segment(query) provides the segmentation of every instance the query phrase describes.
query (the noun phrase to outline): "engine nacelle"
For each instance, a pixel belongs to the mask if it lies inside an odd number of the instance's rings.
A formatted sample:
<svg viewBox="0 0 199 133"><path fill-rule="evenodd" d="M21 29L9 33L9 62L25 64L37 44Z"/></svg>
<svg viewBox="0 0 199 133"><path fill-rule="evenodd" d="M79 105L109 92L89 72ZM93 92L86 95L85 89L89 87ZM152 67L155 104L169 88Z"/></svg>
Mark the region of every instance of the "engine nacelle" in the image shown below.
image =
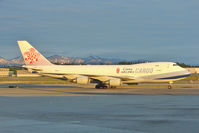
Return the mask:
<svg viewBox="0 0 199 133"><path fill-rule="evenodd" d="M79 84L89 84L90 83L90 79L86 76L81 76L76 78L76 83Z"/></svg>
<svg viewBox="0 0 199 133"><path fill-rule="evenodd" d="M114 78L109 80L109 85L112 86L121 86L121 79Z"/></svg>

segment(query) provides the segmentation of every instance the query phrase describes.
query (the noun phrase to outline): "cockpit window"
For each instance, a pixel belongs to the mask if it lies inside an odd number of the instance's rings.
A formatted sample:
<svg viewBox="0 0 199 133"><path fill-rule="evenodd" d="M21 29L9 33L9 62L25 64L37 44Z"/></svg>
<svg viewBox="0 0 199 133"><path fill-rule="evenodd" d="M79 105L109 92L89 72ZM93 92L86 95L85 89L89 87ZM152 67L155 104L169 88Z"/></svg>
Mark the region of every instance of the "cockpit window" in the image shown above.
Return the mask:
<svg viewBox="0 0 199 133"><path fill-rule="evenodd" d="M179 66L177 64L173 64L173 66Z"/></svg>

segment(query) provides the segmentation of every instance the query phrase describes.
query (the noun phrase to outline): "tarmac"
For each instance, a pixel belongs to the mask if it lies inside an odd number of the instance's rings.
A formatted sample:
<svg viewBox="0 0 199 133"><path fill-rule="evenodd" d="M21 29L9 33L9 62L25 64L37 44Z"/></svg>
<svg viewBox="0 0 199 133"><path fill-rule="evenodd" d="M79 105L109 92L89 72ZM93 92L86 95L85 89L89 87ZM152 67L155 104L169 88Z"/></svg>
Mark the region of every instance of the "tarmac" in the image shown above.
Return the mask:
<svg viewBox="0 0 199 133"><path fill-rule="evenodd" d="M135 86L124 86L116 88L102 89L95 89L93 85L78 86L73 84L66 85L50 84L52 85L30 84L21 84L17 85L1 84L0 87L0 96L74 96L74 95L78 96L99 95L199 95L199 84L181 84L175 85L173 89L168 89L166 85L167 84L147 84ZM9 86L13 87L15 88L9 88Z"/></svg>
<svg viewBox="0 0 199 133"><path fill-rule="evenodd" d="M95 89L93 85L78 86L73 84L59 85L61 84L16 84L0 84L0 132L4 133L36 133L34 132L43 133L43 132L52 133L56 132L63 133L141 133L186 133L188 132L195 133L199 132L198 124L199 125L199 84L176 84L172 90L167 89L167 84L143 84L136 86L124 86L116 88L106 89ZM10 87L19 87L17 88L8 88Z"/></svg>

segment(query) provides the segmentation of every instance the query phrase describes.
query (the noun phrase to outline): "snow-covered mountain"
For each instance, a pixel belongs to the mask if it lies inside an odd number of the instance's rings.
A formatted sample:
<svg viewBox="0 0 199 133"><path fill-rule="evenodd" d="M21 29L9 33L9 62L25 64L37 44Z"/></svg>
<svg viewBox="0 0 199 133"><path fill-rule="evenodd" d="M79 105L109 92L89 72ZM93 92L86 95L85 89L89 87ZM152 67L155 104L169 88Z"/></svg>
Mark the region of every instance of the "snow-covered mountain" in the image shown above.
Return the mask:
<svg viewBox="0 0 199 133"><path fill-rule="evenodd" d="M84 60L80 59L81 58L68 57L56 55L52 56L51 56L47 58L50 62L60 64L72 64L72 63L76 64L80 64L84 63Z"/></svg>
<svg viewBox="0 0 199 133"><path fill-rule="evenodd" d="M47 58L50 62L58 64L117 64L119 62L124 61L126 60L118 59L107 58L103 58L96 56L90 56L85 58L69 57L62 56L56 55L52 56L51 56ZM22 56L9 60L7 60L1 57L0 58L0 65L3 66L19 66L24 65L24 61Z"/></svg>
<svg viewBox="0 0 199 133"><path fill-rule="evenodd" d="M9 60L10 64L15 64L18 65L16 64L20 65L24 64L24 61L22 56L18 56L20 57L17 57L13 59Z"/></svg>
<svg viewBox="0 0 199 133"><path fill-rule="evenodd" d="M0 64L6 64L10 62L2 57L0 57Z"/></svg>
<svg viewBox="0 0 199 133"><path fill-rule="evenodd" d="M97 56L88 56L90 57L82 58L85 62L83 63L86 64L117 64L119 62L124 61L126 60L118 59L108 58L104 58Z"/></svg>

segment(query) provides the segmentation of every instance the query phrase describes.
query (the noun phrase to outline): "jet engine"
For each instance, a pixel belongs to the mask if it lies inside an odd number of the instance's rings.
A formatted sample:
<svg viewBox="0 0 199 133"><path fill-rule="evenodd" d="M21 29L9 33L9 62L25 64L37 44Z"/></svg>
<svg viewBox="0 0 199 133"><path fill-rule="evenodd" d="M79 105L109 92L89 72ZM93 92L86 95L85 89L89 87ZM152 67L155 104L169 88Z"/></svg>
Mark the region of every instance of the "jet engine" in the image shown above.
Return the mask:
<svg viewBox="0 0 199 133"><path fill-rule="evenodd" d="M76 83L79 84L89 84L90 83L90 79L86 76L81 76L76 78Z"/></svg>
<svg viewBox="0 0 199 133"><path fill-rule="evenodd" d="M114 78L109 80L109 85L112 86L121 86L121 79Z"/></svg>

